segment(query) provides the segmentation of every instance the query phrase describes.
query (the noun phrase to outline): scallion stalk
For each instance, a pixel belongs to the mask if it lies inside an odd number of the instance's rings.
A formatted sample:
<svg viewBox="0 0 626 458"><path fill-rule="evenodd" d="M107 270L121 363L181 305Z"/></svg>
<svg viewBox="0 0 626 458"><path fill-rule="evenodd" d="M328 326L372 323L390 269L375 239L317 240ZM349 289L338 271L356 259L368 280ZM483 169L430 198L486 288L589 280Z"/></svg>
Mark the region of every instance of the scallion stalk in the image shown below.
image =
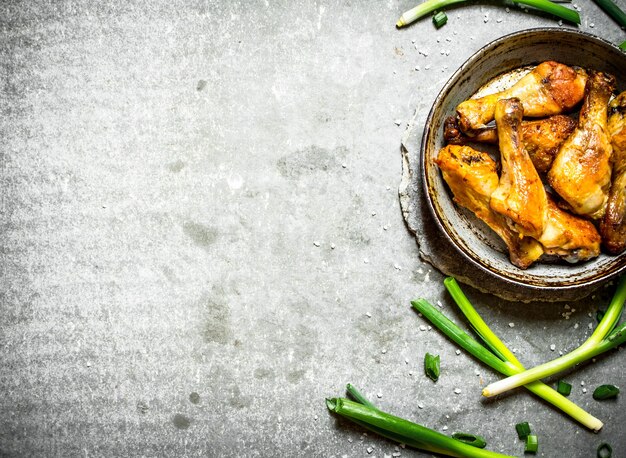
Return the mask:
<svg viewBox="0 0 626 458"><path fill-rule="evenodd" d="M459 3L467 2L469 0L427 0L404 13L397 22L396 25L399 29L425 16L434 11ZM580 24L580 16L576 11L565 7L547 0L513 0L513 2L525 4L537 9L553 15L569 22L573 23Z"/></svg>
<svg viewBox="0 0 626 458"><path fill-rule="evenodd" d="M414 447L427 451L462 458L501 458L510 456L469 445L423 426L350 400L342 398L326 399L326 406L330 411L356 422L361 425L365 425L377 433L387 437L388 432L392 439L402 438L405 444Z"/></svg>
<svg viewBox="0 0 626 458"><path fill-rule="evenodd" d="M597 5L599 6L611 17L622 27L626 27L626 13L619 8L612 0L594 0Z"/></svg>
<svg viewBox="0 0 626 458"><path fill-rule="evenodd" d="M491 384L483 389L483 395L488 398L526 384L555 374L575 365L585 361L598 354L596 350L601 347L604 341L614 329L617 321L620 317L626 300L626 275L620 279L613 297L602 319L590 337L579 347L573 351L556 359Z"/></svg>
<svg viewBox="0 0 626 458"><path fill-rule="evenodd" d="M508 376L519 373L523 370L511 362L500 359L461 329L427 301L423 298L411 302L412 306L448 337L472 355L496 371ZM603 424L600 420L590 414L571 401L566 398L544 383L537 381L524 386L535 394L556 407L590 429L598 431L602 428ZM624 339L626 339L626 329L624 329Z"/></svg>

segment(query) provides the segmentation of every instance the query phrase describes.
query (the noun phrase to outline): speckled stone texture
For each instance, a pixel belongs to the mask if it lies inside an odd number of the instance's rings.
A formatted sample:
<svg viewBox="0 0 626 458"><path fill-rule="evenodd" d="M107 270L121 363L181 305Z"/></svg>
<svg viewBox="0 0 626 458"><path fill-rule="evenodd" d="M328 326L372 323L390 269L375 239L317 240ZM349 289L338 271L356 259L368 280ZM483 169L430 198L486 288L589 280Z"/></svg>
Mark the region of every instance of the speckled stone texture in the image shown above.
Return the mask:
<svg viewBox="0 0 626 458"><path fill-rule="evenodd" d="M264 457L281 456L426 456L362 431L328 413L323 398L343 394L349 381L384 409L440 430L483 433L491 449L518 456L524 452L512 426L520 420L530 421L544 456L593 456L600 441L610 442L617 456L626 454L623 400L599 404L590 398L593 384L608 383L626 386L622 354L616 352L567 376L574 386L571 398L607 422L604 430L595 436L521 390L494 401L480 401L480 387L499 378L448 342L410 309L409 300L425 296L458 322L462 320L442 286L442 275L420 260L415 240L404 224L397 191L401 176L400 142L408 121L429 107L442 84L471 53L501 35L530 27L558 25L553 18L494 3L463 6L449 11L449 24L436 31L429 18L401 31L393 24L414 2L194 1L4 1L0 12L0 455L13 457L166 456ZM612 292L610 285L585 303L520 305L496 300L468 287L467 293L490 324L529 366L576 347L590 334L596 308L605 306ZM580 28L620 43L626 35L589 0L576 0L584 19ZM436 385L421 373L424 352L440 353L443 373Z"/></svg>

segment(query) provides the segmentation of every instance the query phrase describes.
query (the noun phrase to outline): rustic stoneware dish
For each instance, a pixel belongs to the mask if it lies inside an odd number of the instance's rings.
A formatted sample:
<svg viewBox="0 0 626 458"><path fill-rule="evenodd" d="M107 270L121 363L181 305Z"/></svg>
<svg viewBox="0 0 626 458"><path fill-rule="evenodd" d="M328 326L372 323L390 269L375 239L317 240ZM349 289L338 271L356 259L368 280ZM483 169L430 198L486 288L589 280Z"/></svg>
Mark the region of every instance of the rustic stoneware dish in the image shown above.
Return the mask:
<svg viewBox="0 0 626 458"><path fill-rule="evenodd" d="M456 71L437 97L426 121L421 147L421 171L428 204L441 231L454 247L471 263L499 278L529 288L529 295L533 290L560 290L594 286L614 277L626 269L626 254L615 256L602 255L591 261L575 264L553 263L537 263L523 271L510 263L506 247L496 234L472 214L456 205L434 160L443 144L443 124L446 117L454 113L457 105L470 97L485 84L499 75L524 66L534 65L547 60L553 60L569 65L595 69L615 75L618 81L618 91L626 90L626 54L612 44L600 38L578 31L556 28L541 28L517 32L498 39L479 50Z"/></svg>

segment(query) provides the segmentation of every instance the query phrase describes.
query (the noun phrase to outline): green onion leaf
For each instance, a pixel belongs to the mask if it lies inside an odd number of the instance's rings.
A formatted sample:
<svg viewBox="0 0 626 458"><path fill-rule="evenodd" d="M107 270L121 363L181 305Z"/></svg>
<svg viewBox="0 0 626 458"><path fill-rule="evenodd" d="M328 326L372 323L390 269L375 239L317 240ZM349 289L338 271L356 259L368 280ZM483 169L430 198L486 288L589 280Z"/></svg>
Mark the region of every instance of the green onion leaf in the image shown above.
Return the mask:
<svg viewBox="0 0 626 458"><path fill-rule="evenodd" d="M559 380L558 383L557 388L557 392L564 396L569 396L570 392L571 394L572 385L562 380Z"/></svg>
<svg viewBox="0 0 626 458"><path fill-rule="evenodd" d="M597 450L597 458L611 458L612 454L612 450L611 446L607 443L601 443Z"/></svg>
<svg viewBox="0 0 626 458"><path fill-rule="evenodd" d="M515 425L515 426L519 439L523 440L525 439L529 436L531 432L530 427L528 422L522 422Z"/></svg>
<svg viewBox="0 0 626 458"><path fill-rule="evenodd" d="M435 453L462 458L504 458L509 456L494 452L474 447L423 426L347 399L341 398L326 399L326 405L329 410L371 430L383 436L416 448Z"/></svg>
<svg viewBox="0 0 626 458"><path fill-rule="evenodd" d="M625 41L619 45L619 48L623 50L624 51L626 51L626 41Z"/></svg>
<svg viewBox="0 0 626 458"><path fill-rule="evenodd" d="M447 15L442 11L440 11L433 16L433 22L437 29L438 28L439 28L446 24L448 19Z"/></svg>
<svg viewBox="0 0 626 458"><path fill-rule="evenodd" d="M538 439L536 435L531 434L526 437L525 449L525 453L533 453L533 454L537 453L538 447Z"/></svg>
<svg viewBox="0 0 626 458"><path fill-rule="evenodd" d="M622 27L626 27L626 13L619 8L613 1L609 0L594 0L598 5Z"/></svg>
<svg viewBox="0 0 626 458"><path fill-rule="evenodd" d="M424 367L426 375L430 378L435 382L437 381L440 375L440 355L433 355L426 352L424 360Z"/></svg>
<svg viewBox="0 0 626 458"><path fill-rule="evenodd" d="M600 385L594 390L593 395L594 400L605 400L609 399L616 398L620 391L619 388L613 385Z"/></svg>
<svg viewBox="0 0 626 458"><path fill-rule="evenodd" d="M361 404L365 405L369 407L375 408L375 406L357 390L354 386L349 383L348 383L346 387L346 389L348 393L353 399Z"/></svg>
<svg viewBox="0 0 626 458"><path fill-rule="evenodd" d="M455 439L477 448L485 448L486 444L487 444L484 438L480 436L467 433L457 432L452 434L452 437Z"/></svg>

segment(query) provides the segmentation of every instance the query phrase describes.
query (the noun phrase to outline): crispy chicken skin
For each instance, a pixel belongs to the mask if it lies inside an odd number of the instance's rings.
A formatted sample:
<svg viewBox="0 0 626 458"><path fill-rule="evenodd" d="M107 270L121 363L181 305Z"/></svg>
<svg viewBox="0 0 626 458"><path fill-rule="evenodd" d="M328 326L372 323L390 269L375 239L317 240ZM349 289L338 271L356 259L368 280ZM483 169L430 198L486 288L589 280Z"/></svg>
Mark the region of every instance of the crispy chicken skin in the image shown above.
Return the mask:
<svg viewBox="0 0 626 458"><path fill-rule="evenodd" d="M567 140L563 143L548 173L548 181L553 188L564 200L574 213L598 220L604 215L611 182L611 162L612 148L607 127L607 115L609 99L615 86L615 78L611 75L599 72L592 72L586 85L584 102L582 106L577 127Z"/></svg>
<svg viewBox="0 0 626 458"><path fill-rule="evenodd" d="M475 99L466 100L457 106L457 112L461 129L470 135L476 130L486 127L487 123L494 119L496 103L499 99L517 98L521 100L524 106L525 117L543 117L562 113L568 111L578 104L583 97L587 74L583 69L570 67L553 61L548 61L540 64L507 90Z"/></svg>
<svg viewBox="0 0 626 458"><path fill-rule="evenodd" d="M521 124L521 138L522 144L538 172L547 173L561 144L568 138L576 126L576 121L568 115L555 115L545 118L531 121L523 120ZM451 144L466 144L474 142L495 144L499 141L496 127L492 126L477 130L472 138L463 133L458 125L458 117L450 116L444 121L444 139Z"/></svg>
<svg viewBox="0 0 626 458"><path fill-rule="evenodd" d="M626 92L622 92L610 104L607 124L613 150L612 163L612 182L605 214L600 224L600 232L602 236L604 248L609 254L620 254L626 247Z"/></svg>
<svg viewBox="0 0 626 458"><path fill-rule="evenodd" d="M492 210L489 203L492 193L497 188L499 180L495 161L486 153L475 150L469 146L449 145L440 150L436 163L441 170L444 178L453 193L455 202L471 211L499 235L508 247L511 262L518 267L526 269L544 253L540 244L534 239L521 236L509 226L505 218Z"/></svg>
<svg viewBox="0 0 626 458"><path fill-rule="evenodd" d="M590 221L574 215L561 209L548 194L548 215L544 232L540 236L538 240L542 245L547 255L553 255L572 263L583 261L597 257L600 253L601 238L595 227Z"/></svg>
<svg viewBox="0 0 626 458"><path fill-rule="evenodd" d="M493 210L509 219L516 231L523 235L537 238L543 233L547 214L547 198L545 189L539 176L528 155L521 144L521 123L524 111L520 99L513 98L499 100L496 105L495 118L498 133L502 170L498 186L491 196L490 205Z"/></svg>

